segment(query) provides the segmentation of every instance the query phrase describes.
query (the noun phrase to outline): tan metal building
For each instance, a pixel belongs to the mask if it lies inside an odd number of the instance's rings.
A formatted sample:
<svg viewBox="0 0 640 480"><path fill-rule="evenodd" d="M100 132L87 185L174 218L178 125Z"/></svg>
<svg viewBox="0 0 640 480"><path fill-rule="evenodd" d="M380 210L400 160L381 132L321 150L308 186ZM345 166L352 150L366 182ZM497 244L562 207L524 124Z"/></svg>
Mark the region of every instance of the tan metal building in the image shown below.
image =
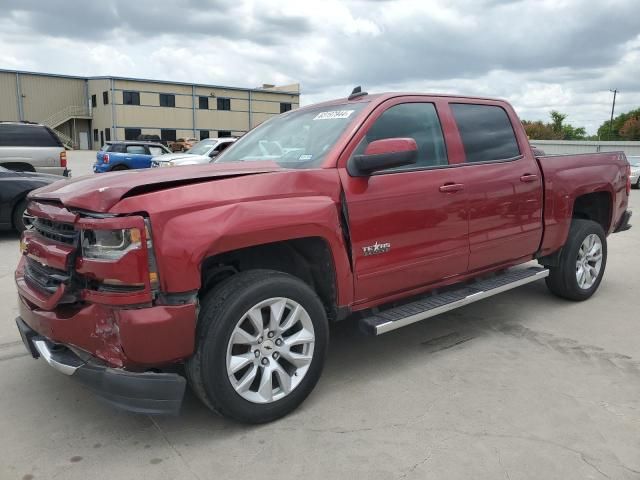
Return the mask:
<svg viewBox="0 0 640 480"><path fill-rule="evenodd" d="M6 70L0 70L0 120L31 121L45 124L57 131L63 142L82 149L98 148L108 140L134 140L140 135L157 135L163 140L169 141L181 138L203 138L241 135L270 117L299 107L299 84L283 86L266 85L254 89L117 77L81 77Z"/></svg>

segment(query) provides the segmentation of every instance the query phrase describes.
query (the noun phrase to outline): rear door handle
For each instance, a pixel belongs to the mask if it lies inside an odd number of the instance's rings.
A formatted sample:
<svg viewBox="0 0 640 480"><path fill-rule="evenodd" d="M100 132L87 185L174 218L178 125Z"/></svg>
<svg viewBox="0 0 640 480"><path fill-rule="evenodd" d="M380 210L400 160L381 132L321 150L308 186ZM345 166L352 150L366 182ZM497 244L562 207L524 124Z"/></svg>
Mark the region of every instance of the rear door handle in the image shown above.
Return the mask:
<svg viewBox="0 0 640 480"><path fill-rule="evenodd" d="M527 183L536 181L538 178L539 177L535 174L525 174L520 177L520 181Z"/></svg>
<svg viewBox="0 0 640 480"><path fill-rule="evenodd" d="M454 193L460 191L464 189L464 185L463 184L451 183L447 183L439 187L439 191L445 193Z"/></svg>

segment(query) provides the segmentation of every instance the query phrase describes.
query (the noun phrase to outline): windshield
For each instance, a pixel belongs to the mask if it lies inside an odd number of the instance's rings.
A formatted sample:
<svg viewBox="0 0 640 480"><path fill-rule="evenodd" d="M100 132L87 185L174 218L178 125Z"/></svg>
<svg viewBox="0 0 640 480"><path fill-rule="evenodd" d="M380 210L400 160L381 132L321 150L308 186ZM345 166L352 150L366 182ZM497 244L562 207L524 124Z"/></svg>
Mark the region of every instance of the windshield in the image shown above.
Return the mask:
<svg viewBox="0 0 640 480"><path fill-rule="evenodd" d="M190 149L185 152L185 153L193 155L207 155L216 143L209 141L202 141L197 143Z"/></svg>
<svg viewBox="0 0 640 480"><path fill-rule="evenodd" d="M631 165L635 167L640 167L640 157L632 156L633 157L628 157L628 160Z"/></svg>
<svg viewBox="0 0 640 480"><path fill-rule="evenodd" d="M295 111L279 116L267 121L236 142L234 146L225 151L214 163L221 163L243 161L271 160L288 168L314 168L321 164L324 157L347 127L367 103L352 103L354 104L335 105L307 110Z"/></svg>

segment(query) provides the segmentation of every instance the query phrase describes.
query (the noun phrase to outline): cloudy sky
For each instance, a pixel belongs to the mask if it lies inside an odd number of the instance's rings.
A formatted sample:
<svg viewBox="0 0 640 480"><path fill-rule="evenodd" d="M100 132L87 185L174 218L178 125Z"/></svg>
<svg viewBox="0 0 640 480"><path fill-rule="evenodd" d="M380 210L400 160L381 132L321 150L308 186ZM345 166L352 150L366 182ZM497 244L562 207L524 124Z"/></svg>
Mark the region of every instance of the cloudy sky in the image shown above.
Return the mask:
<svg viewBox="0 0 640 480"><path fill-rule="evenodd" d="M383 0L323 1L301 0L102 0L0 0L0 68L82 75L113 75L241 86L257 86L263 83L301 83L303 105L348 94L355 84L369 91L404 90L475 94L508 98L524 119L546 119L551 108L567 113L570 122L593 133L610 114L613 87L620 90L616 111L621 112L640 106L640 0Z"/></svg>

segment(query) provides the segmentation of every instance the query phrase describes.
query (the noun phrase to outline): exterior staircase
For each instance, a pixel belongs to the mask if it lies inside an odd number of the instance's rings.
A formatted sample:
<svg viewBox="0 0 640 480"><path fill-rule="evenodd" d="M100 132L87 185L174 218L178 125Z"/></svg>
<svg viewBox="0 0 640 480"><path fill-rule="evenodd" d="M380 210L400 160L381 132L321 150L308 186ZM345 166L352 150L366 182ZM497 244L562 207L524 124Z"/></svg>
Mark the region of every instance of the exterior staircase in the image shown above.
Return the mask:
<svg viewBox="0 0 640 480"><path fill-rule="evenodd" d="M57 127L74 118L81 118L90 119L91 115L88 106L81 106L71 105L73 106L68 106L52 115L40 123L47 126L53 130L67 149L71 149L78 148L77 142L76 142L69 136L57 129Z"/></svg>

